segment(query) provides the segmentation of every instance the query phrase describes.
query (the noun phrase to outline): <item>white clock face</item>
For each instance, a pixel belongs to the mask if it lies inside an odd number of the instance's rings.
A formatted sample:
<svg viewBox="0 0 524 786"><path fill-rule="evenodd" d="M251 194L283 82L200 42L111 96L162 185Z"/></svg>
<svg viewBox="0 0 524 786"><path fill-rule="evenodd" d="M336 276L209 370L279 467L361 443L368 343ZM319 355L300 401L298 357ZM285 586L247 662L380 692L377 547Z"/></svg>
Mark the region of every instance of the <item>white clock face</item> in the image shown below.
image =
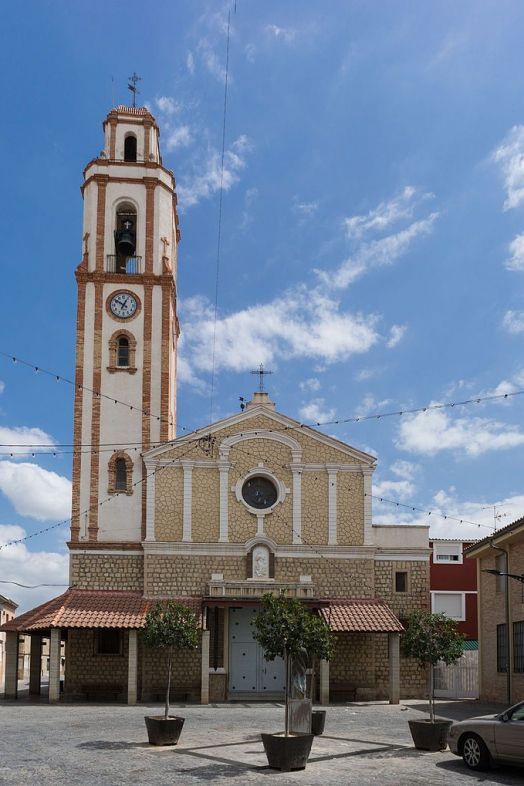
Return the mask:
<svg viewBox="0 0 524 786"><path fill-rule="evenodd" d="M126 319L132 317L135 313L137 309L137 301L129 292L121 292L116 294L111 298L110 307L112 313L119 318Z"/></svg>

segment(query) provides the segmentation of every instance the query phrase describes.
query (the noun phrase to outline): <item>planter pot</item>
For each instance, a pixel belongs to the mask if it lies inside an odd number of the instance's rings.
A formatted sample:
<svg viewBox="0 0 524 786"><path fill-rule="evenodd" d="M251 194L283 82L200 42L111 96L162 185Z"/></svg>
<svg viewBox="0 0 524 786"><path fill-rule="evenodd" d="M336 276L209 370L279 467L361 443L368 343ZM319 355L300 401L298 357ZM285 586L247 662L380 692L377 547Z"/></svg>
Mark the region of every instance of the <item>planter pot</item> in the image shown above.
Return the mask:
<svg viewBox="0 0 524 786"><path fill-rule="evenodd" d="M305 769L310 752L313 740L313 734L291 734L286 737L284 733L274 734L268 734L262 733L261 735L265 751L268 761L269 767L287 772L288 771Z"/></svg>
<svg viewBox="0 0 524 786"><path fill-rule="evenodd" d="M149 743L153 745L175 745L178 741L184 724L185 718L169 715L167 719L163 716L145 716L145 721L148 735Z"/></svg>
<svg viewBox="0 0 524 786"><path fill-rule="evenodd" d="M326 714L326 710L313 710L312 713L311 731L314 736L322 735L324 731Z"/></svg>
<svg viewBox="0 0 524 786"><path fill-rule="evenodd" d="M432 723L429 719L421 719L408 721L415 748L433 752L445 750L447 746L447 741L448 731L452 723L450 720L436 720Z"/></svg>

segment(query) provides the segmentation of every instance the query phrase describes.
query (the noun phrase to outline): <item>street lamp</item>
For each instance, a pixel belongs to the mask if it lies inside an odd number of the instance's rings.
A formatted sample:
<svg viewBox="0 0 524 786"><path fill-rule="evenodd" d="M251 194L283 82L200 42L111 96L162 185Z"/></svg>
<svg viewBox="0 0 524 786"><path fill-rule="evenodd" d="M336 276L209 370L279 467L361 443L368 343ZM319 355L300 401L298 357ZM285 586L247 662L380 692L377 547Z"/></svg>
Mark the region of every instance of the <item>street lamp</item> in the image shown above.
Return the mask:
<svg viewBox="0 0 524 786"><path fill-rule="evenodd" d="M502 576L512 578L524 584L524 574L514 574L494 569L483 569L482 572L490 573L490 574L498 576Z"/></svg>

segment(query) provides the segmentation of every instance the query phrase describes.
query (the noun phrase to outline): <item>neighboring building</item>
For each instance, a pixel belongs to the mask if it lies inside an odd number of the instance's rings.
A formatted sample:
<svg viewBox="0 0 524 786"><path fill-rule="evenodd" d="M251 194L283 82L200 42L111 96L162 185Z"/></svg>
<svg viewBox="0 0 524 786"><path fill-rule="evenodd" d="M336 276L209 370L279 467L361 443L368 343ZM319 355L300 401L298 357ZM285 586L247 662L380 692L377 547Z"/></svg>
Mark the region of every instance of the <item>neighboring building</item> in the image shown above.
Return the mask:
<svg viewBox="0 0 524 786"><path fill-rule="evenodd" d="M524 584L516 579L493 575L484 571L493 570L524 577L524 517L470 546L466 552L467 557L476 562L479 600L480 698L486 701L512 703L522 700L524 693Z"/></svg>
<svg viewBox="0 0 524 786"><path fill-rule="evenodd" d="M0 626L12 619L15 615L18 604L12 600L0 594ZM3 686L5 675L5 644L6 636L5 632L0 631L0 686Z"/></svg>
<svg viewBox="0 0 524 786"><path fill-rule="evenodd" d="M400 618L429 603L429 552L427 527L373 526L370 489L376 458L279 413L265 391L256 392L244 411L175 440L176 364L178 331L176 275L179 234L173 174L162 166L156 121L146 109L119 107L106 117L104 151L85 168L83 258L77 270L78 302L72 521L70 547L70 590L5 626L13 659L18 633L31 634L37 654L43 638L50 638L49 701L59 699L60 640L67 639L64 695L149 701L162 694L164 659L143 647L137 634L154 599L179 598L196 610L202 626L200 650L178 657L173 683L179 695L206 703L210 700L281 698L283 689L283 663L267 663L252 636L251 618L265 591L301 598L324 616L337 636L336 656L320 670L320 698L391 699L424 695L426 677L415 663L399 657ZM6 695L15 697L17 686L6 680ZM100 452L79 451L82 445L100 446Z"/></svg>
<svg viewBox="0 0 524 786"><path fill-rule="evenodd" d="M432 539L430 543L431 552L430 571L431 611L436 612L441 612L457 621L457 629L469 641L476 641L478 637L477 604L477 577L475 563L464 557L464 550L470 546L473 542L454 539Z"/></svg>

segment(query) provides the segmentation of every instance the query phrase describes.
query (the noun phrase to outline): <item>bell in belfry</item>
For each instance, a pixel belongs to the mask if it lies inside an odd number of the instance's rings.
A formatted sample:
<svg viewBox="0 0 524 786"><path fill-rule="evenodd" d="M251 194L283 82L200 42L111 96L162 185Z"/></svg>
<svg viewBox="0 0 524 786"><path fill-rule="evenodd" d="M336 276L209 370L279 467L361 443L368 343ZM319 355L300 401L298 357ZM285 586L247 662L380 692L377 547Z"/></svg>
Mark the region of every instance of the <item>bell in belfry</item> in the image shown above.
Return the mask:
<svg viewBox="0 0 524 786"><path fill-rule="evenodd" d="M133 230L134 222L128 218L123 221L121 229L116 232L116 249L118 254L125 257L132 257L135 253L135 242L136 238L135 233Z"/></svg>

